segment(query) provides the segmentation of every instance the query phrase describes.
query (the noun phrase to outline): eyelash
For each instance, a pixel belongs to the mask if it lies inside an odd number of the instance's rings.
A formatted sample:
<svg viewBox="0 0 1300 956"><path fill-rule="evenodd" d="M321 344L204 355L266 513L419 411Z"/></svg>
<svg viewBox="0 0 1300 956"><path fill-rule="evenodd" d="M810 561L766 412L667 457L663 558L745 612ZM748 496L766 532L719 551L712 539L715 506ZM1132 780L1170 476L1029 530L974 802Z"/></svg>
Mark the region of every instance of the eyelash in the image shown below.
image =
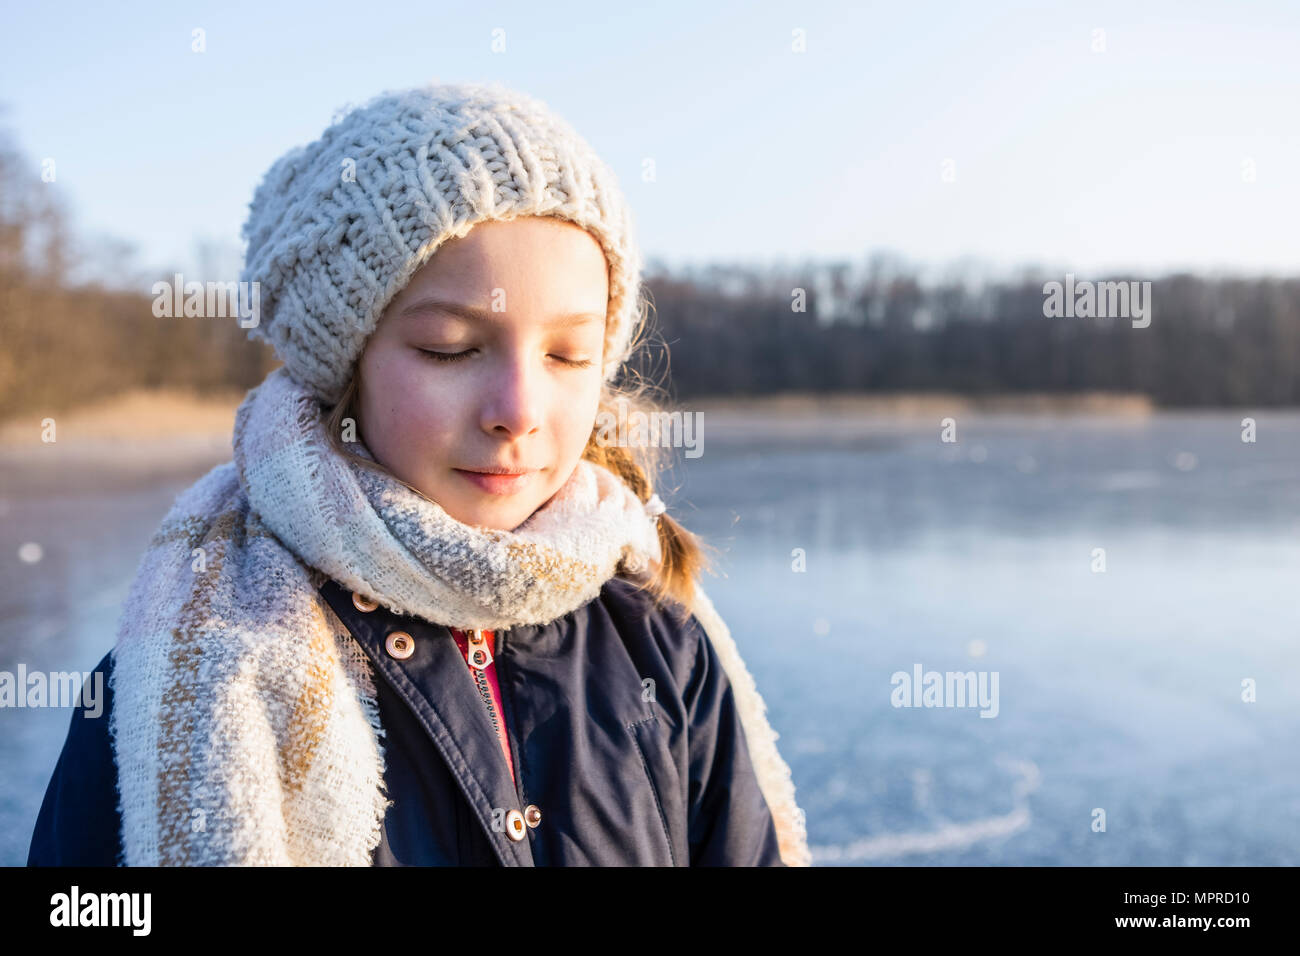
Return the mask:
<svg viewBox="0 0 1300 956"><path fill-rule="evenodd" d="M449 353L420 349L423 354L438 362L449 363L461 361L469 357L477 349L469 349L454 353ZM573 368L588 368L594 364L591 359L579 360L571 360L556 356L551 356L564 365Z"/></svg>

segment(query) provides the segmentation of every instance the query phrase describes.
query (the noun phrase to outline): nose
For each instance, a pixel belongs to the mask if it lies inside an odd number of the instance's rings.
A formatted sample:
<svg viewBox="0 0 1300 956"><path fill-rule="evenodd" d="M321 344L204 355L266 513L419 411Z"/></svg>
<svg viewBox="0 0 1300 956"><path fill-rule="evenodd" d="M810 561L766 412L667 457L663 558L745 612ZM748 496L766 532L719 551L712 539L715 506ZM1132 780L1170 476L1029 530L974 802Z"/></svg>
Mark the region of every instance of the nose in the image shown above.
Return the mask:
<svg viewBox="0 0 1300 956"><path fill-rule="evenodd" d="M499 365L493 378L488 384L488 396L483 407L481 423L485 431L498 437L518 438L539 430L542 418L540 389L542 384L523 356L513 356Z"/></svg>

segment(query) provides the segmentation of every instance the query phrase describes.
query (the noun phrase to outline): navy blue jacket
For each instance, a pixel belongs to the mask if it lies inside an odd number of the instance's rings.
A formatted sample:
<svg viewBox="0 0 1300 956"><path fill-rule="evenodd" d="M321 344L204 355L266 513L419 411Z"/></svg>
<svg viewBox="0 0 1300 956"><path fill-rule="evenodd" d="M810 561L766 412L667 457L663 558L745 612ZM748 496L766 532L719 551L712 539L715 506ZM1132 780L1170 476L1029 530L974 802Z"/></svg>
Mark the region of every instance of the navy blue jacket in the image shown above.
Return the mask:
<svg viewBox="0 0 1300 956"><path fill-rule="evenodd" d="M392 800L372 862L377 866L426 865L572 866L577 865L782 865L772 816L758 786L727 677L699 622L656 606L629 582L613 577L594 601L546 625L518 627L496 633L493 650L517 786L493 729L487 706L447 628L385 610L361 611L344 588L327 581L320 593L367 653L373 665L384 745L386 794ZM122 848L116 772L108 728L112 704L110 651L97 667L104 672L105 710L95 719L77 709L40 811L30 849L28 865L120 865ZM401 659L385 649L387 636L398 629L413 637L413 652ZM518 825L524 811L533 823Z"/></svg>

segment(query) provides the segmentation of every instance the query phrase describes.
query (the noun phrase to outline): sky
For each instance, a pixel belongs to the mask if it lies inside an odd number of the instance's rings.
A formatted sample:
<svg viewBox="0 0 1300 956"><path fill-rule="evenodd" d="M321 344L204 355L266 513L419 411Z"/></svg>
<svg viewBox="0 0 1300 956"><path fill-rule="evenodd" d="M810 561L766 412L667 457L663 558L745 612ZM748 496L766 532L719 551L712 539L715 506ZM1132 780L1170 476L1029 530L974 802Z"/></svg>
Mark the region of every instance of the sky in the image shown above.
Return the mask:
<svg viewBox="0 0 1300 956"><path fill-rule="evenodd" d="M194 269L203 243L238 268L241 226L254 188L271 163L290 147L316 139L341 109L386 90L435 82L496 81L539 97L571 122L614 170L631 203L638 241L649 259L674 267L712 263L780 264L818 259L858 263L881 249L928 268L964 261L995 271L1034 265L1052 271L1153 277L1176 270L1253 275L1300 275L1300 2L768 2L549 3L223 2L208 3L6 4L0 19L0 119L35 165L53 158L57 188L79 235L125 240L145 267ZM204 51L192 50L196 28L203 31Z"/></svg>

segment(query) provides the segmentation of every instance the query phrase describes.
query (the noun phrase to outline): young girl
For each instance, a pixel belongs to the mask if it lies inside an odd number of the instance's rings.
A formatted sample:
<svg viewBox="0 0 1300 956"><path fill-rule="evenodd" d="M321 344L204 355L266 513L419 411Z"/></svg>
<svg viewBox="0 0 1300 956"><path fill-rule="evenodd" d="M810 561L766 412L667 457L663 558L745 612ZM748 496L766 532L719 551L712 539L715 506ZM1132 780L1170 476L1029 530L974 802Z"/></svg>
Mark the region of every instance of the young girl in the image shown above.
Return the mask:
<svg viewBox="0 0 1300 956"><path fill-rule="evenodd" d="M29 863L98 865L808 865L804 821L759 694L729 633L699 586L700 545L668 516L652 485L651 449L611 444L597 417L625 402L644 408L644 393L614 384L646 317L628 211L613 175L568 125L536 100L496 86L448 85L382 95L276 162L255 194L244 233L248 246L243 281L257 283L262 316L251 334L269 341L284 364L248 395L237 413L233 456L180 496L152 541L129 595L114 650L100 663L110 690L103 718L77 713L39 815Z"/></svg>

